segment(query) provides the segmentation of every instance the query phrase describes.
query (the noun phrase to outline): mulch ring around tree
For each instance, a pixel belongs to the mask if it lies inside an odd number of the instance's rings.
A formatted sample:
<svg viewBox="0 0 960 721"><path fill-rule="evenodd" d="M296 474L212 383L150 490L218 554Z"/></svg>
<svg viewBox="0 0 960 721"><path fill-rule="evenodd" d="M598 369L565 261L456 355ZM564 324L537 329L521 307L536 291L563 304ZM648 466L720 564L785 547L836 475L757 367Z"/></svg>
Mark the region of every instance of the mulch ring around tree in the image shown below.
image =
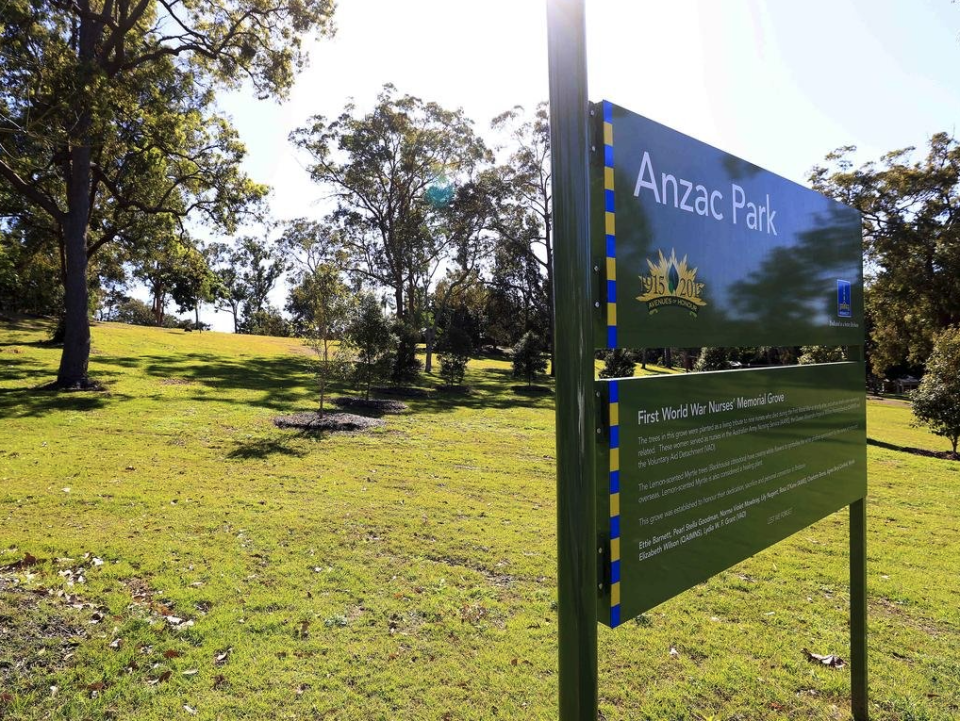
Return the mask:
<svg viewBox="0 0 960 721"><path fill-rule="evenodd" d="M277 417L273 419L274 424L281 429L290 429L319 432L353 432L366 430L385 425L385 421L375 418L342 412L326 412L321 415L315 412L302 412Z"/></svg>
<svg viewBox="0 0 960 721"><path fill-rule="evenodd" d="M471 395L475 392L471 386L459 384L446 384L438 386L437 390L443 393L455 395Z"/></svg>
<svg viewBox="0 0 960 721"><path fill-rule="evenodd" d="M399 414L409 409L405 403L397 400L383 399L368 399L353 397L337 397L331 401L340 408L347 409L354 411L365 412L377 414Z"/></svg>
<svg viewBox="0 0 960 721"><path fill-rule="evenodd" d="M382 395L388 395L406 398L425 398L430 395L430 391L422 388L395 386L387 386L383 387L373 387L372 390L376 393Z"/></svg>
<svg viewBox="0 0 960 721"><path fill-rule="evenodd" d="M548 387L536 385L528 386L515 385L510 388L515 394L530 396L539 396L551 393L552 389Z"/></svg>

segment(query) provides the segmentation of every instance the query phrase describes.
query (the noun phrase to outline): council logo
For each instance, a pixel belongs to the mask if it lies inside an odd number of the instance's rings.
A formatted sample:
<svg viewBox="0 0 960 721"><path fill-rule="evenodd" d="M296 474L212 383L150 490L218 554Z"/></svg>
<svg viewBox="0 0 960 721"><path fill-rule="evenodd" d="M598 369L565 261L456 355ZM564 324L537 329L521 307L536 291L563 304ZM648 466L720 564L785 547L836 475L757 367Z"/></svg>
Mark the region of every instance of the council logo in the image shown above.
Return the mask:
<svg viewBox="0 0 960 721"><path fill-rule="evenodd" d="M837 316L847 318L852 317L851 288L851 282L837 279Z"/></svg>
<svg viewBox="0 0 960 721"><path fill-rule="evenodd" d="M670 257L666 259L662 250L658 250L659 261L656 265L648 258L649 274L640 276L643 294L637 297L638 302L646 303L649 314L654 314L663 308L673 306L682 308L695 317L701 308L708 304L701 298L705 284L696 280L697 268L688 268L687 255L681 260L677 260L674 249L671 249Z"/></svg>

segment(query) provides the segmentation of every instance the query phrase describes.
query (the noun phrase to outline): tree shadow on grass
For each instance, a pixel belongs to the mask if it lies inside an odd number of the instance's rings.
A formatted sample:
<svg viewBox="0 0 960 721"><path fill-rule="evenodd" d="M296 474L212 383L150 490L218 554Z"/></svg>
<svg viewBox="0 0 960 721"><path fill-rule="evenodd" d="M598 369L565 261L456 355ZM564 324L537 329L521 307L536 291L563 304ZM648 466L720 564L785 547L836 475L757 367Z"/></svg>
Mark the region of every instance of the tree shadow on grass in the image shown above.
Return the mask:
<svg viewBox="0 0 960 721"><path fill-rule="evenodd" d="M48 390L17 388L19 389L0 389L0 418L11 418L39 417L51 412L64 411L90 411L102 408L110 401L129 398L110 393L85 391L63 392Z"/></svg>
<svg viewBox="0 0 960 721"><path fill-rule="evenodd" d="M279 410L288 409L315 395L312 389L314 376L309 358L304 356L278 356L228 359L210 353L191 353L174 356L140 356L136 358L97 356L97 364L140 369L148 376L160 379L177 378L220 392L215 396L198 396L195 400L237 404ZM236 398L233 391L248 391L262 394L260 398Z"/></svg>
<svg viewBox="0 0 960 721"><path fill-rule="evenodd" d="M960 455L952 453L951 451L935 451L913 447L901 446L885 442L870 438L866 441L870 445L889 450L908 453L925 457L932 457L947 460L955 460L960 461Z"/></svg>
<svg viewBox="0 0 960 721"><path fill-rule="evenodd" d="M299 434L291 438L267 438L238 443L234 450L228 453L226 457L233 460L262 460L274 455L280 455L288 457L302 458L308 455L308 451L293 444L294 440L307 434ZM314 437L323 437L319 434L310 434Z"/></svg>

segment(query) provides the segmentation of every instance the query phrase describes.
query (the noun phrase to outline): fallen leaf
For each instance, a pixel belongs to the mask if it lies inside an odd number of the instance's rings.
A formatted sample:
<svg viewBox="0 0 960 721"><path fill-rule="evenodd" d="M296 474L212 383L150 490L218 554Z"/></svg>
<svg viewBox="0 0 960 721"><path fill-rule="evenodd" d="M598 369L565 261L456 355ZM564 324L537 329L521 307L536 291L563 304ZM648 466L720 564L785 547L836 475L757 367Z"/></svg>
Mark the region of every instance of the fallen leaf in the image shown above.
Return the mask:
<svg viewBox="0 0 960 721"><path fill-rule="evenodd" d="M163 654L164 658L168 659L172 659L181 656L181 654L178 650L174 649L167 649Z"/></svg>
<svg viewBox="0 0 960 721"><path fill-rule="evenodd" d="M198 669L190 669L182 672L183 677L184 676L193 676L197 674L198 673Z"/></svg>
<svg viewBox="0 0 960 721"><path fill-rule="evenodd" d="M680 655L676 648L673 646L671 646L669 652L670 656L675 657L679 657Z"/></svg>
<svg viewBox="0 0 960 721"><path fill-rule="evenodd" d="M826 655L815 654L804 648L802 650L808 660L818 662L825 666L837 669L845 667L845 661L840 657L832 654Z"/></svg>
<svg viewBox="0 0 960 721"><path fill-rule="evenodd" d="M109 644L109 648L115 650L119 650L121 647L123 642L121 638L117 638Z"/></svg>
<svg viewBox="0 0 960 721"><path fill-rule="evenodd" d="M184 704L183 709L192 715L197 715L197 710L193 708L188 705Z"/></svg>
<svg viewBox="0 0 960 721"><path fill-rule="evenodd" d="M215 665L220 666L224 665L228 659L230 652L232 648L228 649L215 655Z"/></svg>
<svg viewBox="0 0 960 721"><path fill-rule="evenodd" d="M172 673L169 669L160 674L160 676L155 679L148 680L148 685L156 685L160 683L165 682L171 677Z"/></svg>
<svg viewBox="0 0 960 721"><path fill-rule="evenodd" d="M3 703L8 703L13 701L13 695L7 692L2 692L0 695L0 701L5 702Z"/></svg>

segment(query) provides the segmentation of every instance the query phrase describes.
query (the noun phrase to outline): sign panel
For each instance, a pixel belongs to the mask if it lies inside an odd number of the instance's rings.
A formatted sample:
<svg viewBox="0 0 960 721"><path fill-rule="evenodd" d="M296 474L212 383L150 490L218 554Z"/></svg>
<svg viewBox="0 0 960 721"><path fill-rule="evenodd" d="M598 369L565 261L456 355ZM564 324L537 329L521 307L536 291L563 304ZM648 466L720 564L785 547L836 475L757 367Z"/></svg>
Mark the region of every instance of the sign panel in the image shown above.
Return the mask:
<svg viewBox="0 0 960 721"><path fill-rule="evenodd" d="M591 235L601 301L594 330L595 348L614 348L785 345L861 345L863 336L861 221L857 211L745 161L608 102L595 106L596 140L591 166Z"/></svg>
<svg viewBox="0 0 960 721"><path fill-rule="evenodd" d="M609 575L599 620L614 627L866 495L866 432L863 363L851 362L812 366L796 366L597 381L607 434L597 454L598 531L609 536Z"/></svg>

